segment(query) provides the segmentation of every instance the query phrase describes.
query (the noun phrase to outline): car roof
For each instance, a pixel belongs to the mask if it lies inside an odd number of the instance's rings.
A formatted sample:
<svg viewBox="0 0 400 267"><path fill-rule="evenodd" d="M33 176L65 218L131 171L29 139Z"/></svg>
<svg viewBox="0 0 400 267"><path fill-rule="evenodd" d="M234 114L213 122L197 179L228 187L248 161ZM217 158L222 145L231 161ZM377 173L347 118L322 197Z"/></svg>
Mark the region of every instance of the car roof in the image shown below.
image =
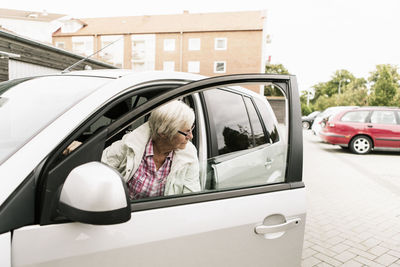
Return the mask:
<svg viewBox="0 0 400 267"><path fill-rule="evenodd" d="M336 114L338 116L334 116L339 118L341 117L345 114L349 112L364 111L382 110L389 110L400 111L400 109L399 107L395 107L377 106L365 106L361 107L358 107L353 109L343 110L342 110Z"/></svg>
<svg viewBox="0 0 400 267"><path fill-rule="evenodd" d="M120 78L129 77L127 76L135 77L152 76L152 79L158 79L156 78L164 79L168 77L173 78L184 78L182 79L189 78L195 80L207 77L201 75L189 73L168 71L148 71L136 72L132 70L126 69L98 69L96 70L89 70L75 71L64 73L62 75L85 76L99 77L112 78L116 79ZM60 74L55 74L58 75Z"/></svg>
<svg viewBox="0 0 400 267"><path fill-rule="evenodd" d="M187 82L196 81L202 79L211 78L206 76L186 72L166 71L148 71L136 72L132 70L126 69L99 69L95 70L90 70L74 71L61 74L63 76L79 76L96 77L100 77L114 79L128 80L135 81L138 83L147 81L162 80L186 80ZM229 88L254 97L260 97L260 95L253 91L248 89L241 86L228 86ZM59 76L60 73L56 74L46 75L47 76Z"/></svg>
<svg viewBox="0 0 400 267"><path fill-rule="evenodd" d="M399 107L389 106L362 106L364 107L360 107L357 109L364 110L400 110L400 108Z"/></svg>

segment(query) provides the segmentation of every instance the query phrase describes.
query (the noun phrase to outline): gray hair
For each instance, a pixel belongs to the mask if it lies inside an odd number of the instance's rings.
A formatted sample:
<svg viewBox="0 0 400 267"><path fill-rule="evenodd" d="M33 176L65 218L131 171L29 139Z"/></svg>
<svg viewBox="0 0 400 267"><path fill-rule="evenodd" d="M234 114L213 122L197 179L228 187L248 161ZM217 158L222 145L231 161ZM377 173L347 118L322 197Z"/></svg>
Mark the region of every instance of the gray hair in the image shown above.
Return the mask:
<svg viewBox="0 0 400 267"><path fill-rule="evenodd" d="M186 104L181 101L175 100L159 107L152 112L148 120L152 138L157 136L156 135L164 134L171 140L176 133L184 128L190 128L193 124L195 119L195 115L193 109Z"/></svg>

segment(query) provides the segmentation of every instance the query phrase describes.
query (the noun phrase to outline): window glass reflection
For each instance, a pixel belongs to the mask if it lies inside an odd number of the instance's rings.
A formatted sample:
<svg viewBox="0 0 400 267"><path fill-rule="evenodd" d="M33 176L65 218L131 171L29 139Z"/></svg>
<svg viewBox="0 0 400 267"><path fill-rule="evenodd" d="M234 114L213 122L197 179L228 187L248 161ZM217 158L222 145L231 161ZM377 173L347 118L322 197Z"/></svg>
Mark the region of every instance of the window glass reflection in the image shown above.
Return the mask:
<svg viewBox="0 0 400 267"><path fill-rule="evenodd" d="M254 146L258 146L266 143L266 139L264 133L261 123L254 106L250 98L246 97L244 97L244 98L248 112L252 127L253 133L254 142Z"/></svg>
<svg viewBox="0 0 400 267"><path fill-rule="evenodd" d="M219 155L220 155L236 151L244 150L252 147L252 143L251 129L243 99L241 95L218 89L213 89L205 92L208 102L208 106L210 113L211 120L214 124L216 131L218 150Z"/></svg>

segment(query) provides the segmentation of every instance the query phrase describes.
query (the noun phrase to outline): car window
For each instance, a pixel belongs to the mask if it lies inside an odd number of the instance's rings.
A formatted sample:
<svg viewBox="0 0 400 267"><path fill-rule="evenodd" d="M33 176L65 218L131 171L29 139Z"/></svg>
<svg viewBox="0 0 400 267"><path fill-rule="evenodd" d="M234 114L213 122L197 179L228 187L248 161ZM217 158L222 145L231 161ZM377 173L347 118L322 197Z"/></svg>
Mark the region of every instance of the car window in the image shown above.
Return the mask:
<svg viewBox="0 0 400 267"><path fill-rule="evenodd" d="M58 161L69 155L74 150L103 129L107 127L128 113L156 96L167 89L167 87L158 87L147 91L147 92L138 94L130 95L123 97L108 107L103 111L98 113L102 115L100 116L87 126L84 131L65 148L59 156ZM146 121L147 117L143 117L137 120L114 135L109 137L106 143L107 146L120 139L127 133L135 129Z"/></svg>
<svg viewBox="0 0 400 267"><path fill-rule="evenodd" d="M115 104L108 109L105 113L86 129L84 133L80 137L79 141L84 141L93 134L103 128L108 126L127 113L137 107L146 102L152 96L144 95L134 95L123 100Z"/></svg>
<svg viewBox="0 0 400 267"><path fill-rule="evenodd" d="M346 122L365 122L368 115L369 115L369 111L351 111L349 112L348 112L342 116L341 121Z"/></svg>
<svg viewBox="0 0 400 267"><path fill-rule="evenodd" d="M397 124L395 115L393 111L384 111L378 110L380 111L373 111L372 115L371 116L371 123L384 124Z"/></svg>
<svg viewBox="0 0 400 267"><path fill-rule="evenodd" d="M210 121L215 129L216 141L217 143L218 155L221 155L250 148L254 146L249 119L242 95L222 90L214 89L204 92L204 94L207 100L207 106L210 116Z"/></svg>
<svg viewBox="0 0 400 267"><path fill-rule="evenodd" d="M269 138L269 142L272 143L278 142L280 139L279 132L278 134L277 122L274 118L276 117L271 107L263 101L257 98L254 98L255 102L260 113L265 126L267 131L267 138Z"/></svg>
<svg viewBox="0 0 400 267"><path fill-rule="evenodd" d="M220 190L275 183L284 181L286 150L287 146L282 142L278 143L279 137L275 115L266 101L259 100L259 113L256 109L252 101L249 97L232 92L218 89L212 89L204 93L210 120L210 132L216 131L215 135L209 136L217 136L218 153L210 156L207 161L207 175L206 190ZM265 128L269 130L268 134L264 133L263 126L259 114L262 114L268 124ZM230 144L239 144L244 146L234 146ZM271 146L265 144L277 144Z"/></svg>
<svg viewBox="0 0 400 267"><path fill-rule="evenodd" d="M248 113L249 118L251 123L253 140L254 146L258 146L266 143L269 142L265 136L261 122L253 103L249 97L244 97Z"/></svg>

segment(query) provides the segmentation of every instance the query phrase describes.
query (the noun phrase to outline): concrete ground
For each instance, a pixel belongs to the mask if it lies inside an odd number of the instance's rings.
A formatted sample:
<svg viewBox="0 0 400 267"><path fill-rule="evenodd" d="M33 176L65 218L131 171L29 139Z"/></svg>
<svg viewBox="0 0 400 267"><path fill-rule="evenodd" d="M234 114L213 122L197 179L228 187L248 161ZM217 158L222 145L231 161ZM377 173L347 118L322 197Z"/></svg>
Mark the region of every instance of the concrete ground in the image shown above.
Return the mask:
<svg viewBox="0 0 400 267"><path fill-rule="evenodd" d="M302 266L400 266L400 153L388 152L376 152L366 155L356 155L339 147L322 143L317 136L312 135L311 131L303 131L304 141L304 164L303 177L307 190L307 217L303 255Z"/></svg>

